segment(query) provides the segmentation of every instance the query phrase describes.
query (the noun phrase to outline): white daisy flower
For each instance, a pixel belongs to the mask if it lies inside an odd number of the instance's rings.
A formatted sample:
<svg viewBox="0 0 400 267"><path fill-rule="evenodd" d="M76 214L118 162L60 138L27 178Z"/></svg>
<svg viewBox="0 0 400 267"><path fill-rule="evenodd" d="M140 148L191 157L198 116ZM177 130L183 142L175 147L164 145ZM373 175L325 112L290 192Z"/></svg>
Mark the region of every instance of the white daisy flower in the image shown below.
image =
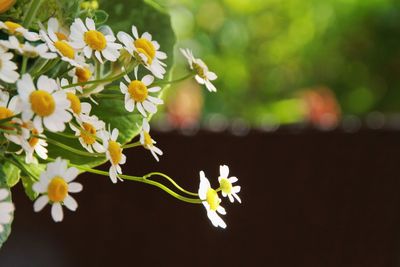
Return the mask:
<svg viewBox="0 0 400 267"><path fill-rule="evenodd" d="M111 34L106 34L106 35L101 32L96 30L95 24L93 20L89 18L86 18L85 25L81 19L77 18L71 25L71 32L70 37L72 46L78 49L83 49L83 53L87 58L91 58L93 51L95 56L99 61L99 62L103 63L102 57L108 60L112 61L116 61L120 54L119 50L122 48L122 44L115 43L116 38Z"/></svg>
<svg viewBox="0 0 400 267"><path fill-rule="evenodd" d="M78 125L79 123L79 128L72 124L70 124L71 129L75 132L75 136L79 136L79 140L81 144L85 149L91 153L97 152L98 153L103 153L106 151L103 145L99 143L96 137L101 139L103 136L103 132L105 129L105 123L97 118L99 117L94 115L90 116L86 115L82 115L77 119Z"/></svg>
<svg viewBox="0 0 400 267"><path fill-rule="evenodd" d="M92 74L95 72L95 69L93 65L92 64L88 64L86 65L81 67L77 67L69 71L68 74L72 79L72 83L74 84L84 82L85 82L96 79L94 78L96 77ZM79 89L81 93L82 91L82 86L79 86Z"/></svg>
<svg viewBox="0 0 400 267"><path fill-rule="evenodd" d="M2 29L6 31L8 33L12 35L21 35L26 39L30 41L37 41L40 39L38 34L34 32L31 32L25 28L21 25L17 23L10 21L4 21L6 22L0 21L0 29Z"/></svg>
<svg viewBox="0 0 400 267"><path fill-rule="evenodd" d="M161 88L157 86L148 88L154 81L154 76L148 75L144 76L141 81L139 80L131 80L127 74L123 77L128 84L120 82L120 88L121 92L125 94L125 108L130 112L132 112L136 106L139 112L145 117L147 117L146 111L152 114L157 113L157 105L163 104L163 100L159 98L149 95L149 93L153 93L157 92L161 90Z"/></svg>
<svg viewBox="0 0 400 267"><path fill-rule="evenodd" d="M33 123L29 121L30 122L24 122L18 118L13 118L12 123L20 125L20 132L15 134L11 134L7 133L4 134L6 138L16 144L21 146L21 150L15 153L20 154L23 150L25 153L25 162L28 164L35 162L34 153L43 159L47 159L47 141L44 139L45 135L39 132L37 129L33 128Z"/></svg>
<svg viewBox="0 0 400 267"><path fill-rule="evenodd" d="M76 201L69 193L76 193L82 191L83 186L79 183L73 181L77 176L79 172L75 167L67 168L67 161L60 158L57 158L54 162L48 163L45 171L41 173L39 181L32 185L33 191L42 195L36 199L34 203L34 211L37 212L41 211L47 203L52 204L51 213L52 217L55 222L59 222L63 220L63 214L62 205L65 205L69 210L74 211L77 209L78 205Z"/></svg>
<svg viewBox="0 0 400 267"><path fill-rule="evenodd" d="M90 103L85 102L81 102L79 98L76 94L76 90L74 86L69 88L63 89L64 92L66 92L67 98L70 102L70 110L76 118L84 114L88 115L91 111L91 107ZM69 85L69 83L67 79L63 78L60 83L61 87ZM76 88L79 89L80 91L80 88Z"/></svg>
<svg viewBox="0 0 400 267"><path fill-rule="evenodd" d="M67 111L71 105L65 92L59 88L55 80L43 75L38 78L36 88L29 74L24 74L21 79L17 81L17 85L18 93L21 99L22 105L22 120L27 121L33 118L33 125L39 132L43 132L43 124L50 131L55 132L64 131L66 122L68 122L72 119L72 115Z"/></svg>
<svg viewBox="0 0 400 267"><path fill-rule="evenodd" d="M103 137L102 136L104 149L106 152L106 156L109 161L110 161L111 165L110 169L109 170L109 174L112 182L116 184L118 178L122 181L122 179L118 177L118 173L119 174L122 174L122 171L120 165L125 164L126 160L126 156L122 153L122 149L121 144L117 142L117 140L119 133L118 129L114 128L111 134L107 131L103 131L102 133Z"/></svg>
<svg viewBox="0 0 400 267"><path fill-rule="evenodd" d="M234 197L241 204L241 200L237 194L238 193L240 192L241 188L240 186L232 186L232 184L238 181L237 177L229 177L228 179L229 173L229 167L226 165L221 165L220 168L220 175L218 179L223 197L228 197L231 203L235 202L234 201Z"/></svg>
<svg viewBox="0 0 400 267"><path fill-rule="evenodd" d="M26 42L24 44L20 43L18 39L14 36L9 36L9 40L2 40L0 41L0 45L1 45L9 49L11 49L15 50L21 55L31 58L41 57L47 59L52 59L58 56L54 53L48 51L48 46L45 44L40 44L36 46L31 45L30 43Z"/></svg>
<svg viewBox="0 0 400 267"><path fill-rule="evenodd" d="M14 83L17 81L19 77L19 73L15 71L18 69L17 64L10 60L14 57L13 53L8 52L0 46L0 80L1 80L7 83Z"/></svg>
<svg viewBox="0 0 400 267"><path fill-rule="evenodd" d="M205 84L207 89L211 92L215 92L217 91L215 87L211 82L212 81L217 79L217 75L213 72L209 71L207 66L201 59L195 58L192 52L188 49L179 49L182 53L187 59L191 69L195 70L196 74L195 78L198 83L202 85Z"/></svg>
<svg viewBox="0 0 400 267"><path fill-rule="evenodd" d="M53 36L53 34L54 34L56 38L52 39L56 41L68 41L69 37L69 29L62 27L59 22L56 18L53 17L49 19L47 25L47 31L45 30L43 26L42 25L42 30L44 30L48 33L46 34L49 35ZM44 37L42 36L41 36L42 38Z"/></svg>
<svg viewBox="0 0 400 267"><path fill-rule="evenodd" d="M85 64L84 63L84 58L78 54L78 52L72 45L71 47L71 43L64 39L60 39L58 35L50 29L47 33L43 30L40 30L40 34L42 38L46 43L49 48L52 52L55 52L60 56L63 61L67 62L71 65L76 67L80 67Z"/></svg>
<svg viewBox="0 0 400 267"><path fill-rule="evenodd" d="M221 200L218 196L218 194L215 190L211 188L209 180L206 177L203 171L200 171L200 183L198 193L203 205L206 208L208 217L214 226L217 227L226 228L226 224L218 214L219 213L225 216L226 212L225 210L220 204Z"/></svg>
<svg viewBox="0 0 400 267"><path fill-rule="evenodd" d="M149 150L157 161L159 161L158 155L163 155L163 153L160 149L153 145L156 144L156 141L152 139L149 133L150 133L150 126L147 120L144 117L142 125L142 129L140 133L140 142L143 146L145 148Z"/></svg>
<svg viewBox="0 0 400 267"><path fill-rule="evenodd" d="M12 222L13 217L12 213L14 212L15 208L14 204L6 199L9 195L9 191L5 188L1 188L0 191L0 233L4 231L4 225L9 224Z"/></svg>
<svg viewBox="0 0 400 267"><path fill-rule="evenodd" d="M0 120L8 118L18 114L22 111L21 110L20 100L18 96L15 96L10 99L10 96L8 92L0 90Z"/></svg>
<svg viewBox="0 0 400 267"><path fill-rule="evenodd" d="M118 32L117 36L118 40L124 44L124 48L133 56L139 60L144 64L144 66L152 72L152 74L158 78L162 79L166 72L165 68L166 64L161 61L167 58L166 53L159 51L160 46L157 41L152 40L152 35L147 32L143 33L139 38L138 29L133 24L132 31L133 37L128 34L124 32Z"/></svg>
<svg viewBox="0 0 400 267"><path fill-rule="evenodd" d="M47 137L41 132L40 132L35 128L33 128L33 124L31 122L29 125L25 124L26 126L24 127L29 127L30 137L22 143L22 147L25 152L25 162L29 164L35 162L34 153L40 157L42 159L46 160L48 156L47 155L48 151L46 147L48 146L47 141L43 138Z"/></svg>

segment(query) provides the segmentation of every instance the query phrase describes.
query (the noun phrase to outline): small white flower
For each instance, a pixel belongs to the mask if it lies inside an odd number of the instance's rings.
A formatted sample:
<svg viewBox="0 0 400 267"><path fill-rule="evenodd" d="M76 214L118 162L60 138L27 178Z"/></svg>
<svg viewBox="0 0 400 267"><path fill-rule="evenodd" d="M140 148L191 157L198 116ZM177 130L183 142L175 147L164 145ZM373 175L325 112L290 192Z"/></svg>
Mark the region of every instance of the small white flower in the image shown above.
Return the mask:
<svg viewBox="0 0 400 267"><path fill-rule="evenodd" d="M207 66L201 59L195 58L192 52L188 49L180 49L182 53L187 59L189 63L191 69L196 71L196 75L195 78L198 83L202 85L205 84L207 89L211 92L215 92L217 91L215 87L211 82L212 81L217 79L217 75L213 72L209 71Z"/></svg>
<svg viewBox="0 0 400 267"><path fill-rule="evenodd" d="M45 33L47 32L47 35L53 36L53 34L55 38L51 38L55 41L64 41L62 40L68 41L69 37L69 29L62 27L56 18L52 17L48 20L47 27L47 31L46 31L42 25L41 29L45 31ZM43 38L42 34L41 37Z"/></svg>
<svg viewBox="0 0 400 267"><path fill-rule="evenodd" d="M51 213L52 217L55 222L59 222L63 220L63 212L62 205L65 205L69 210L74 211L77 209L78 205L76 201L69 193L76 193L82 191L82 184L72 181L78 176L79 170L73 167L68 168L67 161L60 158L57 158L54 162L48 163L45 171L41 173L39 181L32 185L33 191L42 195L36 199L34 203L34 211L37 212L41 211L47 203L52 204Z"/></svg>
<svg viewBox="0 0 400 267"><path fill-rule="evenodd" d="M18 96L15 96L10 99L10 96L8 92L0 90L0 119L5 119L11 117L20 113L21 109L20 100Z"/></svg>
<svg viewBox="0 0 400 267"><path fill-rule="evenodd" d="M225 210L220 204L221 200L218 196L218 194L215 190L211 188L209 180L206 177L203 171L200 171L200 183L198 193L201 200L203 204L207 211L207 215L210 220L215 227L226 228L226 224L218 214L219 213L225 216L226 212Z"/></svg>
<svg viewBox="0 0 400 267"><path fill-rule="evenodd" d="M103 136L103 132L105 129L105 123L97 118L99 117L94 115L90 116L86 115L83 115L76 119L80 127L70 124L71 129L75 132L75 136L79 136L79 140L81 144L85 149L91 153L95 152L100 153L105 153L105 148L97 141L96 137L101 139Z"/></svg>
<svg viewBox="0 0 400 267"><path fill-rule="evenodd" d="M54 53L48 52L48 46L45 44L40 44L36 46L31 45L30 43L26 42L24 44L20 43L16 37L14 36L9 36L9 40L2 40L0 41L0 45L1 45L9 49L11 49L15 50L20 54L25 56L31 58L41 57L47 59L51 59L56 57L58 56Z"/></svg>
<svg viewBox="0 0 400 267"><path fill-rule="evenodd" d="M150 126L147 120L144 117L142 125L142 129L140 133L140 142L143 146L145 148L149 150L157 161L159 161L158 155L163 155L163 153L160 149L153 145L156 144L156 141L152 139L149 133L150 133Z"/></svg>
<svg viewBox="0 0 400 267"><path fill-rule="evenodd" d="M144 76L141 81L136 79L132 81L126 74L124 78L128 85L120 81L120 88L121 92L125 94L125 108L130 112L132 112L136 106L139 112L145 117L147 117L146 111L152 114L157 113L157 106L155 105L163 104L163 100L159 98L149 95L149 93L153 93L157 92L161 90L161 88L157 86L148 88L154 81L154 76L148 75Z"/></svg>
<svg viewBox="0 0 400 267"><path fill-rule="evenodd" d="M7 224L11 223L13 217L12 213L14 212L15 208L14 204L11 202L6 200L6 199L9 195L9 191L5 188L1 188L0 191L0 233L4 231L4 225Z"/></svg>
<svg viewBox="0 0 400 267"><path fill-rule="evenodd" d="M21 35L26 39L30 41L37 41L40 39L38 34L37 33L28 31L28 30L21 25L17 23L10 21L4 21L6 22L0 21L0 29L2 29L6 31L8 33L14 35Z"/></svg>
<svg viewBox="0 0 400 267"><path fill-rule="evenodd" d="M91 64L87 64L81 67L77 67L69 71L68 74L72 78L72 82L73 84L91 81L96 79L95 74L94 76L95 71L95 67ZM94 99L90 97L90 96L98 93L104 90L105 83L103 83L99 82L95 84L81 85L75 86L75 89L80 92L83 96L88 97L93 103L98 104ZM85 92L86 87L87 88L91 88L89 92Z"/></svg>
<svg viewBox="0 0 400 267"><path fill-rule="evenodd" d="M160 46L157 41L152 40L152 35L147 32L143 33L139 38L138 29L133 24L132 31L133 37L128 34L124 32L118 32L117 36L118 40L124 44L124 48L133 56L142 62L146 68L150 70L155 77L162 79L165 73L165 68L166 64L161 61L167 58L166 53L159 51Z"/></svg>
<svg viewBox="0 0 400 267"><path fill-rule="evenodd" d="M1 47L0 48L0 80L1 80L7 83L15 83L17 79L18 81L19 75L18 71L17 73L16 71L18 67L17 66L11 59L12 59L14 55L10 52L6 52L6 50Z"/></svg>
<svg viewBox="0 0 400 267"><path fill-rule="evenodd" d="M86 18L85 25L81 19L77 18L71 25L71 32L70 37L71 41L71 45L77 49L83 49L83 53L86 58L91 58L93 51L95 56L99 61L99 62L103 63L103 57L111 61L116 61L121 53L119 51L122 47L122 45L114 42L116 39L113 34L104 34L96 29L94 21L90 18Z"/></svg>
<svg viewBox="0 0 400 267"><path fill-rule="evenodd" d="M112 183L116 183L118 177L122 182L122 180L118 175L118 174L122 174L122 170L120 166L120 165L125 164L126 160L126 156L122 153L123 148L122 150L121 144L117 142L117 140L119 133L118 129L114 128L110 136L110 133L106 131L103 131L103 138L102 136L104 149L106 152L106 156L109 161L110 161L111 165L110 170L109 168L109 173Z"/></svg>
<svg viewBox="0 0 400 267"><path fill-rule="evenodd" d="M43 129L43 124L49 130L55 132L64 131L65 127L65 123L69 122L72 118L72 115L67 111L71 105L65 92L59 88L55 80L43 75L38 78L36 88L29 74L24 74L21 79L17 81L17 85L18 93L21 99L22 105L22 121L29 121L33 116L33 125L40 133Z"/></svg>
<svg viewBox="0 0 400 267"><path fill-rule="evenodd" d="M81 102L79 98L76 94L76 89L80 91L80 88L72 87L68 88L62 90L66 93L67 98L70 102L70 110L75 117L78 117L82 115L88 115L90 112L92 107L91 107L90 103L85 102ZM60 83L61 87L69 85L69 83L67 79L63 78Z"/></svg>
<svg viewBox="0 0 400 267"><path fill-rule="evenodd" d="M78 54L78 51L72 46L70 45L72 44L63 38L61 40L58 35L50 29L47 33L43 30L40 30L40 34L43 40L44 40L51 51L56 53L60 56L63 61L67 62L71 65L76 67L80 67L85 64L84 63L84 58Z"/></svg>
<svg viewBox="0 0 400 267"><path fill-rule="evenodd" d="M235 202L234 201L234 197L241 204L241 200L237 194L238 193L240 192L241 188L240 186L232 186L232 184L238 181L237 177L229 177L228 179L229 173L229 167L226 165L221 165L220 168L220 175L218 179L223 197L228 197L231 203Z"/></svg>

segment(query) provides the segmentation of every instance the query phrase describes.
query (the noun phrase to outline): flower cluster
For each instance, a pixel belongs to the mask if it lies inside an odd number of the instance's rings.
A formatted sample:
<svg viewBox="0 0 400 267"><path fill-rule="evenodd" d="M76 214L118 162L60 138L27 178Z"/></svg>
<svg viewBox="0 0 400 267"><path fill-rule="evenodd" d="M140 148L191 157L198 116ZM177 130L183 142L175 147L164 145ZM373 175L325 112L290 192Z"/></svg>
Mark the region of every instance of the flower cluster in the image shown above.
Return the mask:
<svg viewBox="0 0 400 267"><path fill-rule="evenodd" d="M219 188L215 190L211 186L209 181L205 175L204 171L200 171L200 183L198 193L203 205L207 211L207 215L211 222L216 227L226 228L226 224L218 214L226 215L225 209L220 205L221 201L218 195L218 192L221 191L223 197L228 197L233 204L235 198L241 204L241 200L238 195L241 189L241 187L237 185L233 186L233 184L239 180L235 177L229 177L229 167L226 165L220 165L220 174L218 178L219 184Z"/></svg>
<svg viewBox="0 0 400 267"><path fill-rule="evenodd" d="M0 41L0 132L4 138L3 147L13 147L2 158L9 164L14 165L33 180L31 190L36 198L33 207L36 212L41 211L49 202L53 220L57 222L64 220L62 205L74 212L78 206L76 201L70 194L82 191L82 185L74 181L81 170L109 176L113 184L120 180L145 181L156 175L173 180L164 174L153 173L140 177L124 175L121 167L127 159L123 152L127 148L140 146L150 151L157 161L163 154L150 134L149 118L157 112L158 106L164 104L159 94L162 90L161 84L171 83L174 81L159 81L167 76L167 54L161 50L160 44L147 32L140 34L137 28L133 25L130 33L120 31L115 35L109 27L99 27L91 17L84 19L76 18L71 25L63 25L55 18L51 18L45 23L39 23L39 31L33 31L15 21L0 21L0 30L7 34L7 38ZM227 226L216 213L225 214L225 210L221 207L217 192L220 191L232 201L236 198L240 202L238 195L240 187L231 185L238 179L232 177L228 178L229 170L225 165L220 168L220 189L213 190L202 172L199 193L190 193L190 198L179 195L179 199L192 203L203 203L207 210L208 216L215 226ZM112 122L104 120L100 114L93 111L105 109L101 103L102 98L119 99L127 114L133 113L140 117L138 128L139 141L128 143L121 130L113 127ZM210 71L202 60L194 57L189 49L181 49L183 55L187 58L191 72L189 76L215 93L216 87L210 82L217 78L216 74ZM80 156L94 157L109 162L109 171L105 173L85 166L75 165L64 158L61 152L55 159L51 158L51 147L57 147ZM10 202L0 202L0 233L4 225L11 222L14 205ZM27 170L26 166L35 166L39 163L47 165L36 175ZM78 148L69 146L59 141L56 137L74 139ZM0 189L0 200L4 200L8 195L7 190ZM164 188L160 183L153 181L152 185ZM184 190L175 183L178 190Z"/></svg>

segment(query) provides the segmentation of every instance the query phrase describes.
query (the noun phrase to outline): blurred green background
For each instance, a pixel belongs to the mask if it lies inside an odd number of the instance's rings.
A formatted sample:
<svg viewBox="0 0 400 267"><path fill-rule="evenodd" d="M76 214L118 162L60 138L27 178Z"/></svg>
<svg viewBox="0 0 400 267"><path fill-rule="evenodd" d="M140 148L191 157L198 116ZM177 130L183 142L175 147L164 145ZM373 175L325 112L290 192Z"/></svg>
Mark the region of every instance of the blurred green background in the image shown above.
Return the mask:
<svg viewBox="0 0 400 267"><path fill-rule="evenodd" d="M178 40L178 47L187 47L193 49L195 56L202 58L219 77L215 82L219 92L211 93L192 82L184 82L176 85L168 91L164 117L175 127L188 127L210 120L236 122L257 127L280 125L306 122L324 128L334 128L344 117L353 116L361 119L372 112L382 114L396 114L400 109L400 1L392 0L237 0L157 0L161 4L169 9ZM184 76L187 66L177 49L174 78Z"/></svg>

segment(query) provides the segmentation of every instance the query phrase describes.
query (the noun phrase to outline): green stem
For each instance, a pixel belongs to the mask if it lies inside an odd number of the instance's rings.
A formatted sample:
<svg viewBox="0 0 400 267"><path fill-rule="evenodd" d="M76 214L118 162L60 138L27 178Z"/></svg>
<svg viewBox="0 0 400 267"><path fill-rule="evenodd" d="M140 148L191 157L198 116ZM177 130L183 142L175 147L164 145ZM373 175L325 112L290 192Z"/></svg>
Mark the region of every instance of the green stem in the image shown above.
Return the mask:
<svg viewBox="0 0 400 267"><path fill-rule="evenodd" d="M122 95L120 94L105 94L99 93L95 95L97 98L101 98L114 99L121 98L122 100Z"/></svg>
<svg viewBox="0 0 400 267"><path fill-rule="evenodd" d="M31 135L34 136L34 137L42 139L47 140L48 143L55 145L61 148L69 151L78 155L90 157L103 157L106 155L99 153L91 153L79 150L52 139L35 135Z"/></svg>
<svg viewBox="0 0 400 267"><path fill-rule="evenodd" d="M28 57L24 56L23 55L21 70L21 75L25 73L26 71L28 59Z"/></svg>
<svg viewBox="0 0 400 267"><path fill-rule="evenodd" d="M144 179L148 179L149 177L157 175L158 176L162 177L166 179L178 189L183 192L189 195L196 196L198 197L198 194L196 193L191 192L184 189L177 184L172 178L165 174L158 172L152 172L143 176Z"/></svg>
<svg viewBox="0 0 400 267"><path fill-rule="evenodd" d="M35 17L38 10L41 4L42 0L31 0L28 11L27 12L25 15L23 22L23 26L26 28L30 28L29 27Z"/></svg>
<svg viewBox="0 0 400 267"><path fill-rule="evenodd" d="M62 87L64 89L78 86L82 86L90 84L100 83L107 82L111 82L117 79L121 78L126 74L120 74L115 76L109 77L107 77L103 79L98 79L84 82L80 82L73 84L66 85Z"/></svg>
<svg viewBox="0 0 400 267"><path fill-rule="evenodd" d="M137 142L123 145L122 148L125 149L131 148L143 145L140 143L140 141Z"/></svg>
<svg viewBox="0 0 400 267"><path fill-rule="evenodd" d="M154 181L145 179L144 177L125 175L122 174L118 176L123 179L128 180L149 184L157 187L179 200L189 203L196 204L200 204L203 202L199 199L195 199L182 196L170 189L164 185ZM104 171L88 168L81 166L73 164L70 164L70 165L82 170L93 173L105 176L109 176L109 173Z"/></svg>
<svg viewBox="0 0 400 267"><path fill-rule="evenodd" d="M78 136L73 135L60 132L57 132L55 133L54 134L64 137L72 139L76 139L80 137Z"/></svg>
<svg viewBox="0 0 400 267"><path fill-rule="evenodd" d="M179 78L175 80L169 81L159 81L154 83L154 85L164 84L168 84L177 83L192 77L195 75L192 73L189 74L183 77Z"/></svg>

